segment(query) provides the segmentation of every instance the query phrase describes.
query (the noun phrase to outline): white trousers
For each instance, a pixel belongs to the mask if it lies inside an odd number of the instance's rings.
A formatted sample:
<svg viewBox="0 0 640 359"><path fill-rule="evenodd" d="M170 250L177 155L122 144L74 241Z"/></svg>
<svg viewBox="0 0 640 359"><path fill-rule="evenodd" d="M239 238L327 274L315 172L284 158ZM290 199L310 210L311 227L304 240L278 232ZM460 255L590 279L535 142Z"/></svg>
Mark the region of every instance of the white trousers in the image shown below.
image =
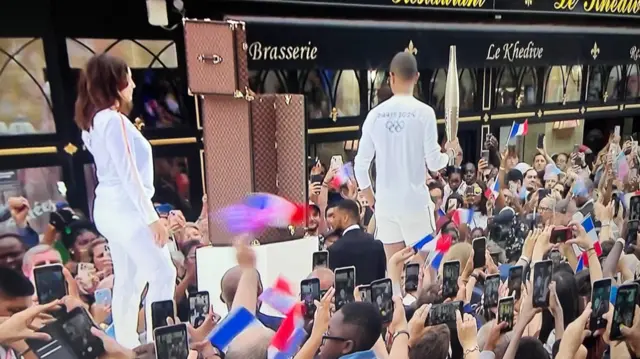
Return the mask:
<svg viewBox="0 0 640 359"><path fill-rule="evenodd" d="M375 238L380 240L384 244L392 244L404 242L406 246L411 246L429 234L433 234L435 230L435 221L432 208L428 207L423 210L395 215L381 215L376 212L376 227ZM435 248L435 241L431 241L423 250L430 250Z"/></svg>
<svg viewBox="0 0 640 359"><path fill-rule="evenodd" d="M99 232L108 240L114 267L114 284L112 296L112 314L116 340L125 347L132 349L140 345L137 329L139 306L142 292L146 283L150 284L145 301L145 310L147 334L147 342L153 342L151 314L151 303L164 300L173 300L176 280L176 270L171 260L168 247L159 248L153 240L152 233L136 211L128 198L122 198L124 191L119 188L102 188L96 194L93 213L96 226Z"/></svg>

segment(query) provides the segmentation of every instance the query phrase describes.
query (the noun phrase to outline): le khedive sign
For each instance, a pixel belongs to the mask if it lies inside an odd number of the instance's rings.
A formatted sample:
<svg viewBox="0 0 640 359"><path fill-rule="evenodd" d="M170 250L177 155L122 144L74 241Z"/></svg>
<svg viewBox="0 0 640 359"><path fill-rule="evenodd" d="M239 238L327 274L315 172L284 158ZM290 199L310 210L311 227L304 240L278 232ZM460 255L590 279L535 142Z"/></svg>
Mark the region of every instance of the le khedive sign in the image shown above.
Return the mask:
<svg viewBox="0 0 640 359"><path fill-rule="evenodd" d="M498 25L386 22L330 20L304 20L294 19L286 23L279 18L248 17L241 19L247 22L247 36L249 67L255 69L341 68L356 69L385 68L394 54L404 50L414 54L422 68L438 68L447 66L450 45L457 46L458 67L487 67L509 64L521 66L636 63L640 58L640 30L619 30L614 33L601 33L591 28L544 25Z"/></svg>
<svg viewBox="0 0 640 359"><path fill-rule="evenodd" d="M640 0L241 0L243 1L266 2L281 2L320 5L345 6L355 6L397 8L439 9L480 11L489 11L498 13L502 11L535 12L560 13L570 13L586 15L640 16Z"/></svg>

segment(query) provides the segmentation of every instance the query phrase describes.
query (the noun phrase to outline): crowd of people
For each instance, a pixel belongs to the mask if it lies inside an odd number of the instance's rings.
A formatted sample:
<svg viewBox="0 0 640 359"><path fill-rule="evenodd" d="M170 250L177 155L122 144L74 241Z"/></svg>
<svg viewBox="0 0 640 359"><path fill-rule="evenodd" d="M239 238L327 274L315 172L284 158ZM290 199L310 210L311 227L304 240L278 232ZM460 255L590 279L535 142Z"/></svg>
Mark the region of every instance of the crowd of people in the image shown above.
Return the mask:
<svg viewBox="0 0 640 359"><path fill-rule="evenodd" d="M274 334L287 325L282 317L265 314L261 299L264 289L249 234L235 239L237 265L225 271L220 284L220 299L232 314L242 308L258 321L230 339L229 346L217 347L211 337L231 317L222 318L213 311L208 297L198 296L196 265L195 250L209 244L206 196L200 217L190 223L174 204L152 202L153 213L147 213L145 199L134 198L122 216L138 213L144 225L121 223L122 228L105 227L106 218L92 219L62 201L51 214L48 229L41 235L29 228L30 205L25 198L10 198L0 218L13 221L16 229L0 234L0 359L43 358L49 355L46 343L59 339L77 358L268 358L279 357L335 359L387 358L392 359L636 358L640 356L640 288L638 281L640 250L637 243L640 203L638 174L640 151L634 140L624 141L618 130L612 133L606 146L598 152L577 145L572 153L549 154L543 140L530 162L519 157L512 145L501 150L497 138L488 134L478 163L462 163L463 151L455 139L438 146L434 111L411 96L418 74L414 56L402 52L392 60L390 88L394 95L378 104L366 119L353 177L337 181L346 165L336 161L326 165L317 160L310 170L307 236L318 237L319 251L312 254L314 263L300 298L305 303L304 338L289 354L275 353ZM112 245L122 249L125 244L112 236L128 228L138 229L150 225L149 238L170 257L170 271L160 265L127 267L128 255L144 262L155 253L141 252L112 255ZM150 318L149 308L166 299L174 302L174 315L167 318ZM136 313L120 302L117 314L111 305L124 295L136 297ZM149 294L161 285L170 287L172 298L156 298ZM139 270L145 275L146 287L113 285L120 280L141 283ZM155 344L152 330L164 328L171 333ZM46 328L60 321L68 339ZM61 294L56 288L42 289L59 279L64 283ZM88 320L88 327L70 320L80 313ZM133 168L124 175L119 170L110 174L125 182ZM91 151L98 151L99 139L94 131ZM135 338L125 337L131 322ZM187 332L171 331L183 322ZM106 159L98 159L98 178ZM162 272L157 278L146 272L152 269ZM175 269L175 283L166 281ZM126 294L116 288L134 288Z"/></svg>

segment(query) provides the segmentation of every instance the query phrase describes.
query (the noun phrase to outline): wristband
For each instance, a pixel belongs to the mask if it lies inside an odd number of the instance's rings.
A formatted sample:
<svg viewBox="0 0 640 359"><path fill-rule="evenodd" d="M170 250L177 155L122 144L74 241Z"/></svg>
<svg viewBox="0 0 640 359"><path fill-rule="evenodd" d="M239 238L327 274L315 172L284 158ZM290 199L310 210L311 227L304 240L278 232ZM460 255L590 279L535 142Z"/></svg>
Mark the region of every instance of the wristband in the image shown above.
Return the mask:
<svg viewBox="0 0 640 359"><path fill-rule="evenodd" d="M477 351L479 352L479 347L476 345L475 347L465 350L463 354L463 358L467 356L467 355Z"/></svg>
<svg viewBox="0 0 640 359"><path fill-rule="evenodd" d="M530 260L525 256L521 256L519 260L522 260L527 263L527 266L531 265L530 264Z"/></svg>
<svg viewBox="0 0 640 359"><path fill-rule="evenodd" d="M405 334L407 335L407 339L410 339L410 335L408 331L406 330L400 330L393 334L392 339L392 341L396 341L394 340L400 335Z"/></svg>

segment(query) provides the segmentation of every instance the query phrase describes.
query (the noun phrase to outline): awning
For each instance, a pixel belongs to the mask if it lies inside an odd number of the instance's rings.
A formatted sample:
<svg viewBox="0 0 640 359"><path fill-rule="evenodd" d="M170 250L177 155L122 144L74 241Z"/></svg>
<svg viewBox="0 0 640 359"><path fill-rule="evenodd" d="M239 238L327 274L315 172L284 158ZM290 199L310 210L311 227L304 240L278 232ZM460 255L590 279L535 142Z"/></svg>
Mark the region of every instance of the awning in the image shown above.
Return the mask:
<svg viewBox="0 0 640 359"><path fill-rule="evenodd" d="M421 68L438 68L447 66L450 45L457 45L458 67L490 67L507 64L522 66L561 65L616 64L634 63L640 60L640 29L541 25L465 23L430 23L281 18L267 17L229 17L247 22L247 37L250 69L298 69L302 68L359 69L385 68L394 54L400 51L410 51L415 54Z"/></svg>

